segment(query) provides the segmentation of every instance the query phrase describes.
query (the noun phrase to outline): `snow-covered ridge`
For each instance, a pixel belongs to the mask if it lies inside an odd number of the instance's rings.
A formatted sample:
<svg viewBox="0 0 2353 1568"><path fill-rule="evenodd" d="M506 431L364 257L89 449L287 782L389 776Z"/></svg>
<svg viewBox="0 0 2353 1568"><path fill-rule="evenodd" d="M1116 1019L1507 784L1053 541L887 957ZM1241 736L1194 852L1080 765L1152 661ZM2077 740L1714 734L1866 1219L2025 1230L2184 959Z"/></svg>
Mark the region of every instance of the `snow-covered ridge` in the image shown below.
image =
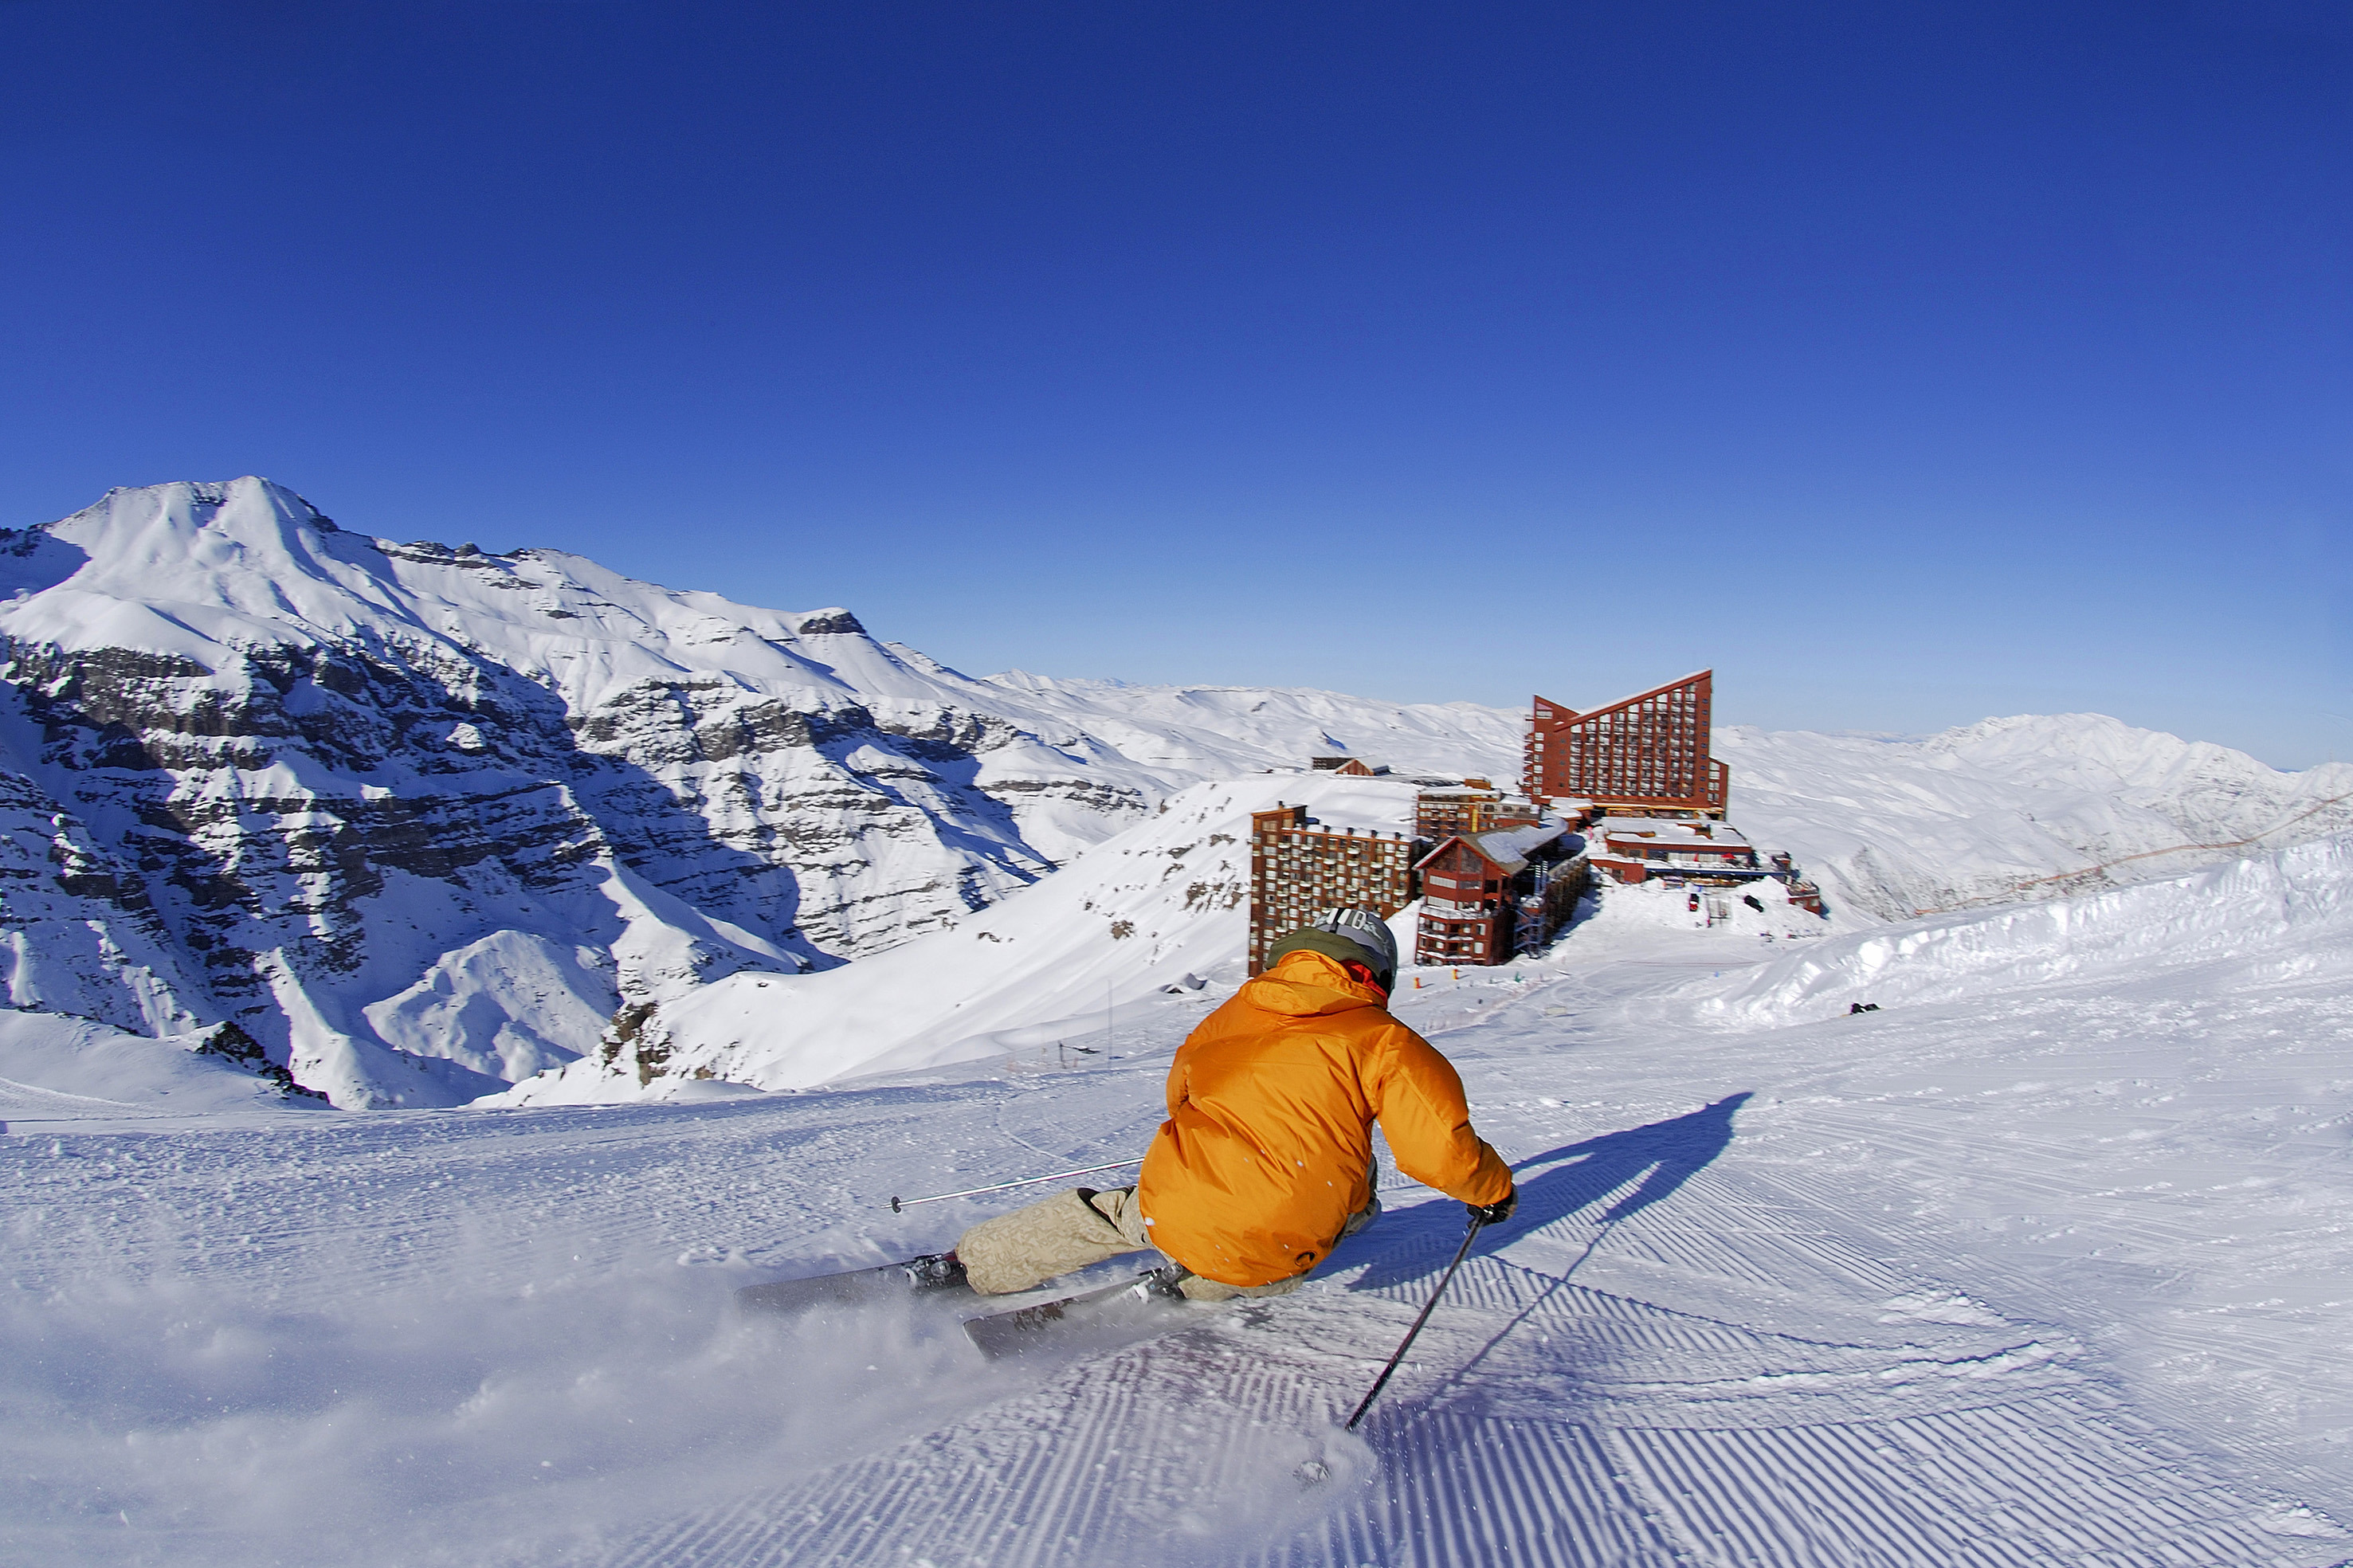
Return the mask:
<svg viewBox="0 0 2353 1568"><path fill-rule="evenodd" d="M1516 774L1523 714L1467 703L1398 705L1322 691L965 675L902 644L876 641L847 607L776 612L628 579L574 554L364 538L278 485L249 479L120 490L59 523L0 536L0 959L12 1007L71 1013L156 1037L234 1019L302 1080L351 1107L464 1102L588 1056L628 1064L565 1075L635 1093L709 1073L796 1084L956 1051L988 1034L1047 1028L1071 1010L1063 971L1127 996L1240 952L1244 915L1227 865L1217 902L1121 908L1149 942L1112 936L1088 889L1142 897L1110 867L1161 852L1159 806L1204 784L1240 780L1217 812L1310 788L1290 767L1338 750L1414 773ZM1716 743L1735 769L1733 817L1764 850L1788 849L1825 885L1839 929L2152 878L2353 825L2352 767L2283 775L2237 753L2081 716L2000 720L1914 742L1725 730ZM1057 964L992 964L943 1016L869 1007L857 982L822 973L925 942L979 942L973 920L1038 884L1006 917ZM734 992L765 987L815 999L791 1031L717 1023ZM660 1060L617 1020L658 1020L677 1046Z"/></svg>
<svg viewBox="0 0 2353 1568"><path fill-rule="evenodd" d="M1918 739L1765 731L1740 726L1717 731L1714 747L1733 769L1732 817L1757 844L1788 850L1824 887L1841 926L1912 919L1936 911L2068 895L2179 873L2245 853L2261 853L2353 826L2353 764L2334 764L2286 774L2232 749L2135 728L2100 714L2004 717Z"/></svg>

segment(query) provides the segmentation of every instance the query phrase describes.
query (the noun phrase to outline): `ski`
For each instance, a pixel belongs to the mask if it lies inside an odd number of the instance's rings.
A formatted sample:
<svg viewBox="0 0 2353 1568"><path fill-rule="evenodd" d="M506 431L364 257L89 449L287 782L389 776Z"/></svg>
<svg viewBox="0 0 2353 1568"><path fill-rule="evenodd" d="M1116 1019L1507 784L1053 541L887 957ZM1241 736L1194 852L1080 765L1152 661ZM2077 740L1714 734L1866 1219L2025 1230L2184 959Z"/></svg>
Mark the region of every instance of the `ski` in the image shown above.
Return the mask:
<svg viewBox="0 0 2353 1568"><path fill-rule="evenodd" d="M744 1310L772 1313L789 1313L824 1305L855 1305L946 1291L970 1296L961 1266L939 1255L929 1255L856 1270L744 1287L735 1291L735 1300Z"/></svg>
<svg viewBox="0 0 2353 1568"><path fill-rule="evenodd" d="M1153 1270L1086 1292L1007 1311L968 1319L963 1325L969 1339L991 1360L1003 1359L1064 1341L1074 1333L1083 1338L1129 1339L1173 1327L1187 1303L1162 1270Z"/></svg>

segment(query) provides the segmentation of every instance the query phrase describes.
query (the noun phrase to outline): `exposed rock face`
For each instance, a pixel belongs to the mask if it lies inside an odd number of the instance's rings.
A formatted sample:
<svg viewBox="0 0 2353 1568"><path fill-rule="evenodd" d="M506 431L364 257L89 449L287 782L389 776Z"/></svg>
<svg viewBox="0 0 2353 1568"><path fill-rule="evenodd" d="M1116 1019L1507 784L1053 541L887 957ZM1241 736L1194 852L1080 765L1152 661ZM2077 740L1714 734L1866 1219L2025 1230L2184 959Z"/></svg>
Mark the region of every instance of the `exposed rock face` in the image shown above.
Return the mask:
<svg viewBox="0 0 2353 1568"><path fill-rule="evenodd" d="M847 609L775 613L628 580L574 555L375 541L343 531L288 489L248 479L119 490L71 519L0 538L0 933L14 1005L77 1012L155 1035L231 1020L300 1081L350 1107L458 1103L595 1049L616 1015L745 969L793 973L877 952L987 907L1154 808L1169 789L1236 763L1211 736L1145 728L1050 687L979 681L872 638ZM1140 763L1093 731L1124 725L1172 756Z"/></svg>
<svg viewBox="0 0 2353 1568"><path fill-rule="evenodd" d="M82 1016L131 1031L158 1036L187 1031L197 1025L187 1001L203 995L182 973L174 942L154 907L142 879L94 840L88 827L27 776L0 772L0 966L5 966L6 1006Z"/></svg>

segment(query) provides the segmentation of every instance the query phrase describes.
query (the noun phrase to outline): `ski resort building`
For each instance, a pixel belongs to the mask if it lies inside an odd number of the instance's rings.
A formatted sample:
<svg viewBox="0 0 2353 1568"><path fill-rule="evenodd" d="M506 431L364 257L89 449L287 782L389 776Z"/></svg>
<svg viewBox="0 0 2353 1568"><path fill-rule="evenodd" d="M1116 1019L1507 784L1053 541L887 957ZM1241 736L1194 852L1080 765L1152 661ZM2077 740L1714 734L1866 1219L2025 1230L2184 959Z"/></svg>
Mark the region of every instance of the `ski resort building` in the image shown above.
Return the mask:
<svg viewBox="0 0 2353 1568"><path fill-rule="evenodd" d="M1318 909L1338 906L1368 906L1388 919L1417 896L1413 863L1421 844L1393 831L1385 836L1370 828L1328 826L1309 816L1305 805L1278 807L1251 814L1251 887L1248 973L1261 973L1268 947L1303 924Z"/></svg>
<svg viewBox="0 0 2353 1568"><path fill-rule="evenodd" d="M1338 755L1335 756L1318 756L1311 758L1311 771L1328 772L1345 776L1372 777L1386 774L1389 770L1385 766L1370 764L1361 759L1350 756Z"/></svg>
<svg viewBox="0 0 2353 1568"><path fill-rule="evenodd" d="M1581 841L1556 821L1530 826L1450 835L1418 863L1422 900L1416 934L1415 963L1426 965L1496 965L1517 954L1540 950L1570 917L1590 878Z"/></svg>
<svg viewBox="0 0 2353 1568"><path fill-rule="evenodd" d="M1417 794L1416 835L1433 844L1450 834L1538 826L1545 818L1543 811L1531 801L1510 795L1483 778L1464 778L1460 784L1423 789Z"/></svg>
<svg viewBox="0 0 2353 1568"><path fill-rule="evenodd" d="M1586 713L1536 697L1525 748L1524 784L1529 797L1538 801L1569 799L1590 804L1595 815L1722 818L1728 792L1728 769L1708 755L1712 707L1712 669L1702 671Z"/></svg>
<svg viewBox="0 0 2353 1568"><path fill-rule="evenodd" d="M1702 818L1681 819L1641 816L1605 818L1591 827L1591 863L1621 883L1640 883L1655 875L1727 884L1766 878L1777 872L1761 866L1746 837L1725 822Z"/></svg>

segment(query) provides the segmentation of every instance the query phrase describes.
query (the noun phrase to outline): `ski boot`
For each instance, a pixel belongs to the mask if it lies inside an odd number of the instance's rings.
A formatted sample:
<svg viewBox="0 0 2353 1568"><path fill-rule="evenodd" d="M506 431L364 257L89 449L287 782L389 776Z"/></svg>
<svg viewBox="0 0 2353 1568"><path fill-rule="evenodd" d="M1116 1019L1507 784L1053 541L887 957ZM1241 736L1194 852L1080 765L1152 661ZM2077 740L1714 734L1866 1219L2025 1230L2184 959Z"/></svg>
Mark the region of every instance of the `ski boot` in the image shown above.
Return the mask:
<svg viewBox="0 0 2353 1568"><path fill-rule="evenodd" d="M921 1292L962 1287L967 1283L965 1267L953 1251L945 1254L919 1256L901 1265L913 1290Z"/></svg>

